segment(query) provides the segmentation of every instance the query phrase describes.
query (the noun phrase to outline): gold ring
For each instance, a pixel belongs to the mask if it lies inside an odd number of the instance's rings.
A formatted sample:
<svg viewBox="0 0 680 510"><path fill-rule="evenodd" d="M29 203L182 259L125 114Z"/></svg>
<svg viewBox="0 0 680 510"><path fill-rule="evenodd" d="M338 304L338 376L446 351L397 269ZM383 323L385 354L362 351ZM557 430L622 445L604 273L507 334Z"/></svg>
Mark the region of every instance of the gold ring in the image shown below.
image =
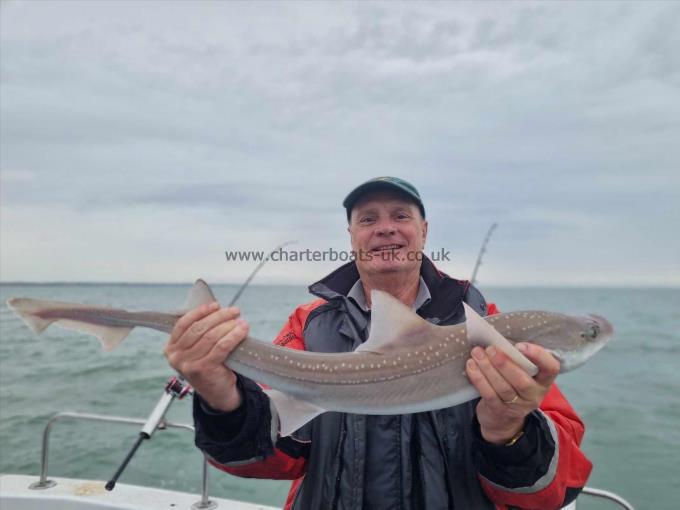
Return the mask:
<svg viewBox="0 0 680 510"><path fill-rule="evenodd" d="M517 394L515 394L514 398L512 400L508 401L503 401L503 403L507 405L514 404L518 399L519 398Z"/></svg>

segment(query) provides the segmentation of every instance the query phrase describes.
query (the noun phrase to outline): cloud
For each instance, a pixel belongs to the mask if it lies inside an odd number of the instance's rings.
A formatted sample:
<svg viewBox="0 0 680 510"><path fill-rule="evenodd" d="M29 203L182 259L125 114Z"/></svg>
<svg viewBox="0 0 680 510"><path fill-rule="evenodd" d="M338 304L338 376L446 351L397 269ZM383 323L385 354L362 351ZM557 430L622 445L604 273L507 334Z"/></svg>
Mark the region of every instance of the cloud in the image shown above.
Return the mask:
<svg viewBox="0 0 680 510"><path fill-rule="evenodd" d="M42 279L103 279L97 260L105 262L109 279L148 280L155 256L133 268L126 257L141 243L151 252L188 242L213 255L224 250L217 241L228 226L243 246L269 247L292 237L309 246L343 246L347 243L341 200L354 185L375 175L396 174L414 182L426 199L432 245L454 249L457 259L450 271L466 276L487 225L499 220L498 247L507 263L495 262L506 272L490 272L497 283L589 282L595 277L613 283L629 283L630 267L654 267L636 282L680 283L674 264L680 254L680 241L666 233L678 227L680 105L676 99L680 73L677 55L680 8L672 3L552 3L480 4L270 3L202 2L187 4L96 2L4 2L0 19L0 161L2 198L0 262L3 280L34 279L31 267L42 266ZM154 266L154 279L175 279L189 263L190 252L175 249L167 263ZM45 237L47 227L57 238L49 252L64 264L45 264L46 252L28 249ZM286 268L279 277L308 283L319 267ZM214 275L220 273L220 256L207 263ZM154 243L143 241L138 225L144 226ZM551 261L539 268L535 260L548 257ZM575 261L588 268L574 273ZM74 265L73 249L83 254ZM237 281L246 270L229 275Z"/></svg>

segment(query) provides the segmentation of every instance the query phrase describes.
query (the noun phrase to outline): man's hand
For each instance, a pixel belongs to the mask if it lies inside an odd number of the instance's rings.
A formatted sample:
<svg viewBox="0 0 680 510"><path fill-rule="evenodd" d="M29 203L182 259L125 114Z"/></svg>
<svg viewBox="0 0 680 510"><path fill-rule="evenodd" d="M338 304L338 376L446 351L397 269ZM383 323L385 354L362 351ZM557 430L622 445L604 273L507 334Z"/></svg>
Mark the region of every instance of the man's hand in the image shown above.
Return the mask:
<svg viewBox="0 0 680 510"><path fill-rule="evenodd" d="M241 396L236 384L236 375L224 365L224 361L237 345L246 338L249 327L246 321L239 318L240 310L234 307L220 309L219 304L214 302L196 308L188 312L178 320L164 349L165 355L170 365L183 376L212 408L223 411L233 411L241 405Z"/></svg>
<svg viewBox="0 0 680 510"><path fill-rule="evenodd" d="M523 429L526 416L538 408L559 372L560 364L553 356L540 346L528 343L519 343L514 346L540 369L534 379L496 347L475 347L472 351L472 357L467 361L466 372L470 381L479 392L482 397L477 406L476 411L482 436L486 441L496 444L505 444Z"/></svg>

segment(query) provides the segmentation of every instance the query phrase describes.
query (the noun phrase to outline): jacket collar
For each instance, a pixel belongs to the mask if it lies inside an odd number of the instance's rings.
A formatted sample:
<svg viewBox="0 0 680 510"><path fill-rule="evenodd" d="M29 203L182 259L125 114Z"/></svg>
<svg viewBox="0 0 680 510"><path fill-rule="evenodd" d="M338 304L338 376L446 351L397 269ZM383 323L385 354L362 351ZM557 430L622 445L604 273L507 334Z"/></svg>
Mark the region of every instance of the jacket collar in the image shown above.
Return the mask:
<svg viewBox="0 0 680 510"><path fill-rule="evenodd" d="M469 287L470 283L465 280L455 280L437 269L430 259L424 256L422 261L420 274L431 294L431 300L419 310L420 315L434 323L443 323L451 316L459 313L463 298ZM325 277L309 286L309 292L328 301L343 301L348 310L359 309L356 304L347 299L347 295L352 287L360 277L355 262L351 261L341 266Z"/></svg>

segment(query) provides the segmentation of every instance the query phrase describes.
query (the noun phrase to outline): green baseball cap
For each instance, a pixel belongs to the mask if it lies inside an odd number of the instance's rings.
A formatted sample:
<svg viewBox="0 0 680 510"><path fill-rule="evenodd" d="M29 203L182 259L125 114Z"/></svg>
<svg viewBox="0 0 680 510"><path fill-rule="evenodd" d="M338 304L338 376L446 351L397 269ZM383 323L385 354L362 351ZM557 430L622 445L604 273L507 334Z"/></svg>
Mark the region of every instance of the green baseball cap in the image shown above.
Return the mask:
<svg viewBox="0 0 680 510"><path fill-rule="evenodd" d="M400 178L388 176L374 178L360 185L350 192L343 201L343 206L346 208L347 218L349 222L352 209L358 200L364 195L370 192L382 190L396 191L412 200L418 207L424 219L425 217L425 212L423 203L418 191L412 184Z"/></svg>

